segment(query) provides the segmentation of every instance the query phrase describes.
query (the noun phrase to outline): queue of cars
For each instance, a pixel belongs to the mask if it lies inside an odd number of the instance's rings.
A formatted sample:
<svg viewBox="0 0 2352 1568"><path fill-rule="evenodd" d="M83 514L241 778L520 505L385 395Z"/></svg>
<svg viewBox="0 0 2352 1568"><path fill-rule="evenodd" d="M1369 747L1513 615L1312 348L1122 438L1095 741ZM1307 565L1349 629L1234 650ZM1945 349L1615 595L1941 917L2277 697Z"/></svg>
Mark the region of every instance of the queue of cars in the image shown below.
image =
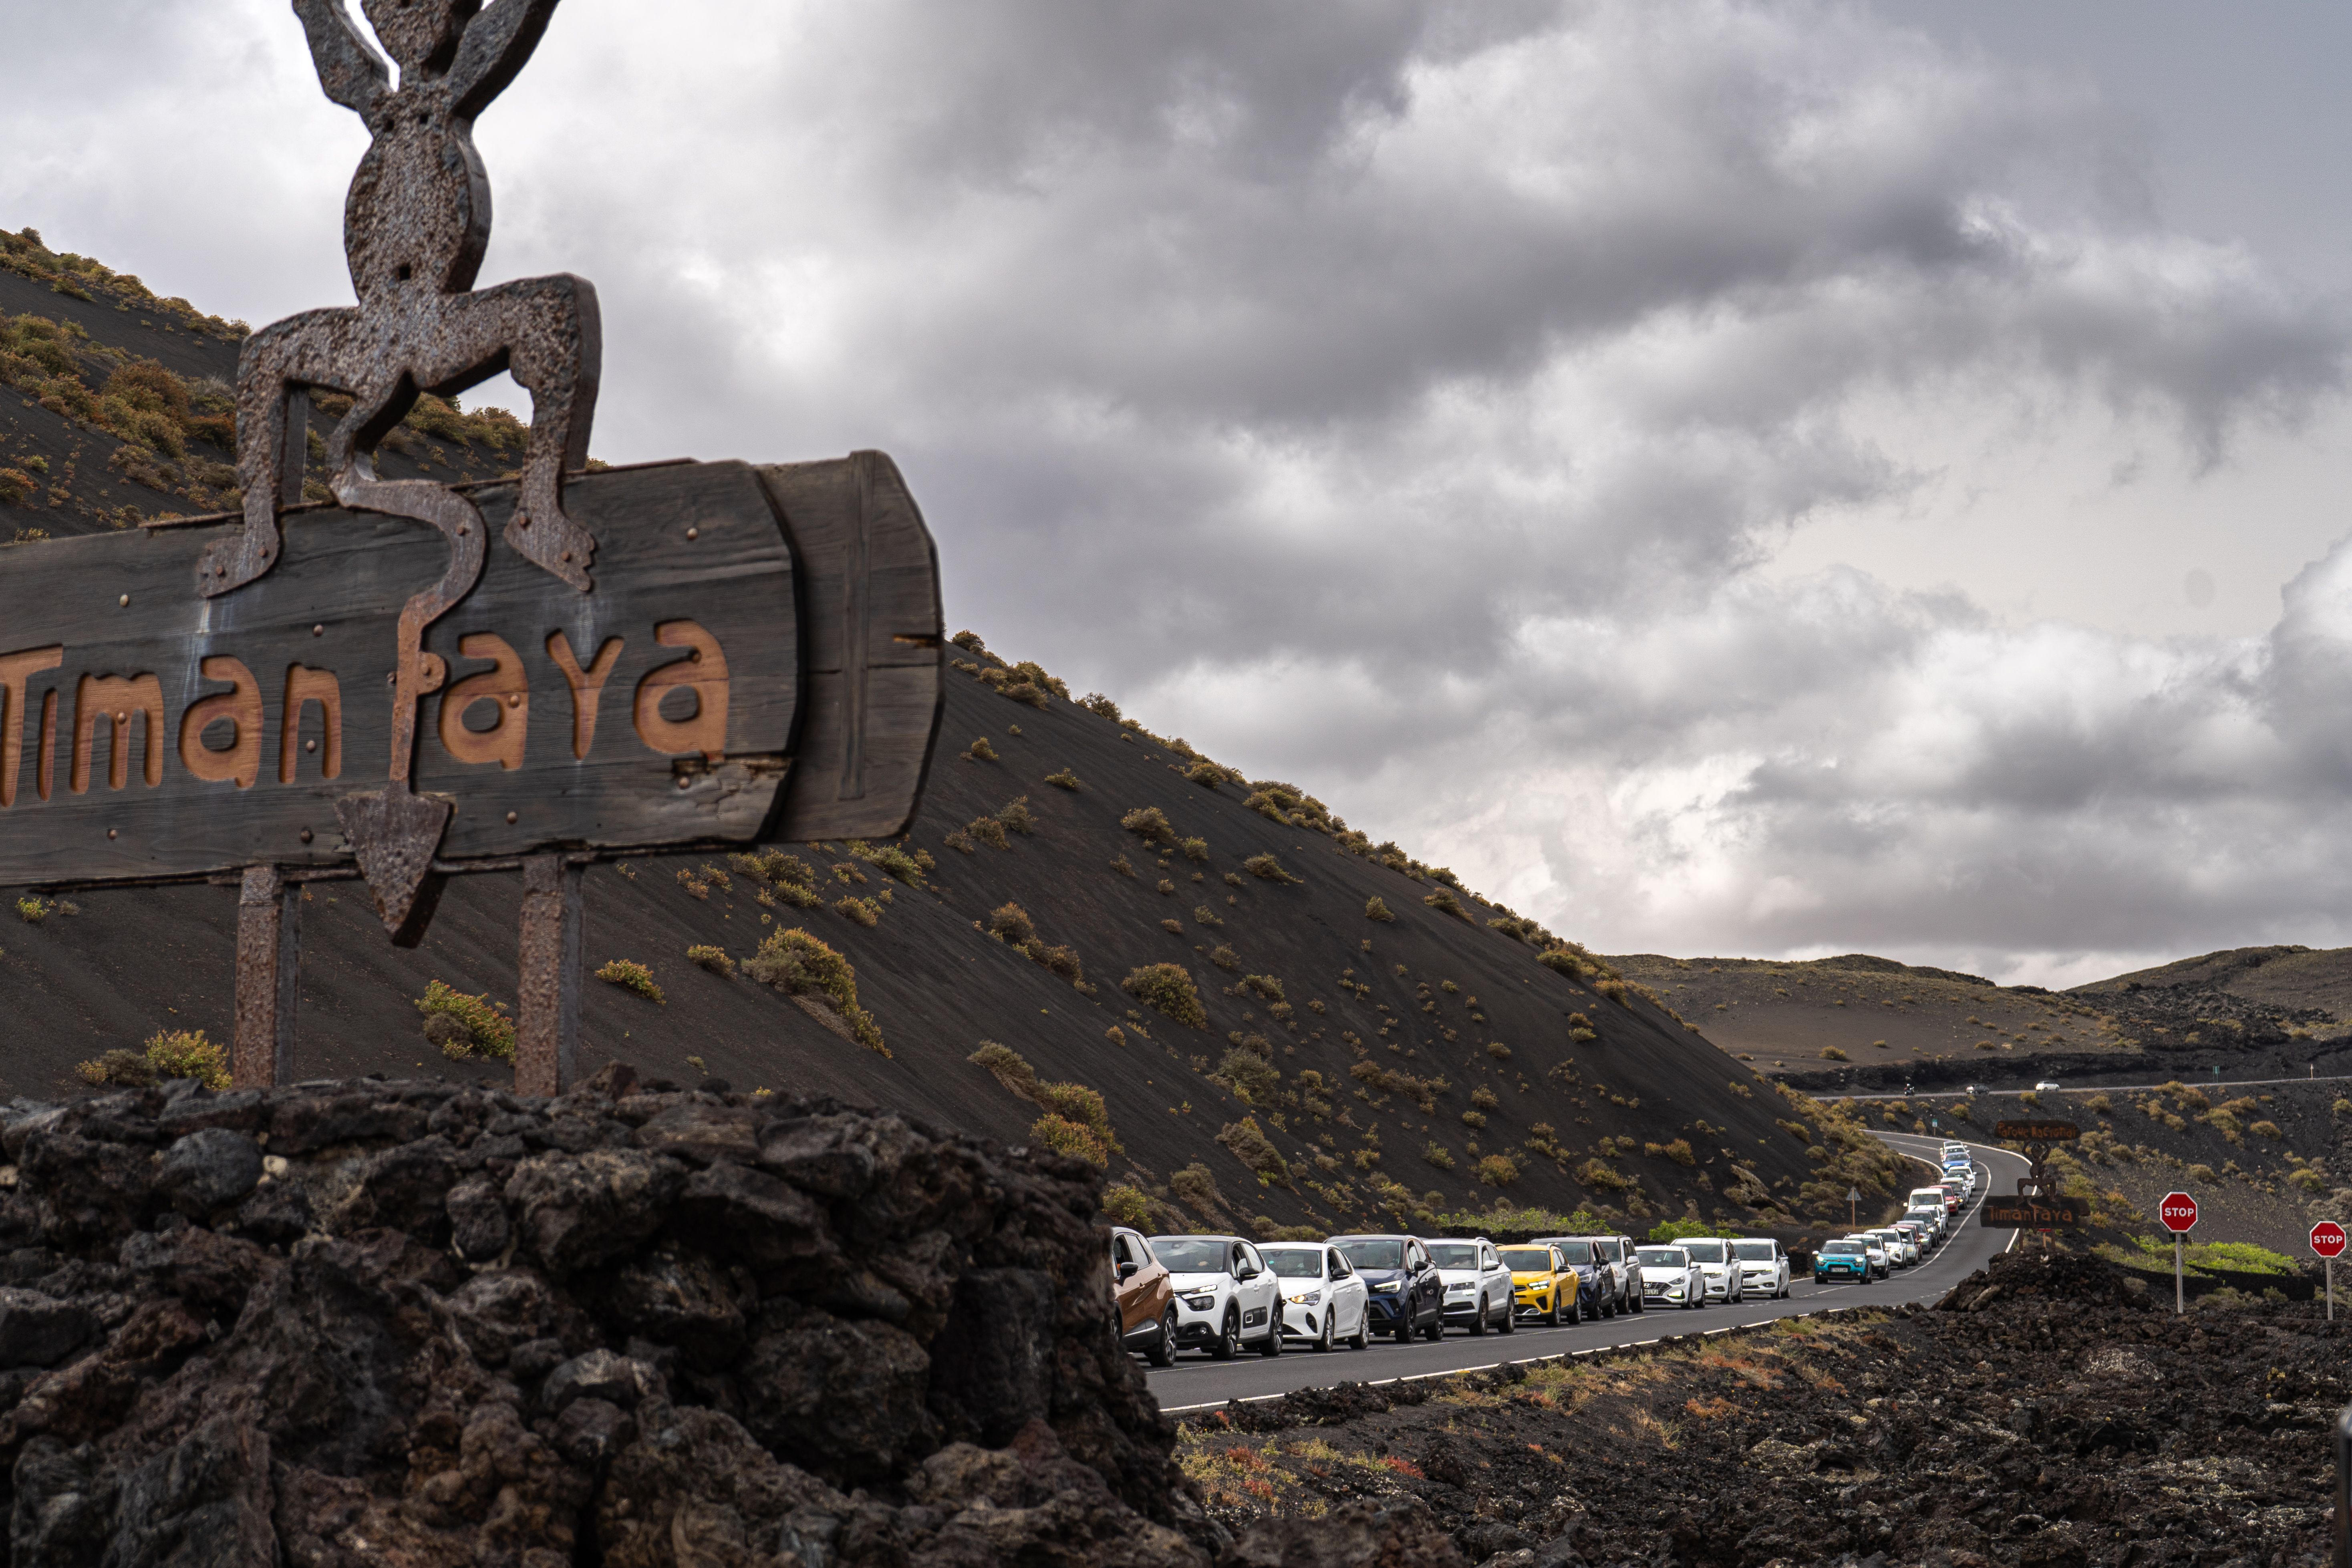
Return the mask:
<svg viewBox="0 0 2352 1568"><path fill-rule="evenodd" d="M1366 1347L1373 1338L1438 1340L1449 1326L1474 1335L1513 1332L1522 1321L1557 1327L1663 1305L1686 1309L1789 1296L1796 1266L1779 1241L1767 1237L1693 1237L1663 1244L1640 1244L1624 1235L1545 1237L1505 1247L1484 1237L1424 1238L1404 1234L1345 1235L1317 1242L1262 1242L1232 1235L1145 1236L1119 1226L1110 1230L1115 1287L1124 1343L1163 1368L1180 1349L1199 1349L1222 1361L1249 1350L1272 1358L1293 1342L1318 1352ZM1949 1232L1977 1181L1966 1145L1945 1144L1944 1181L1911 1191L1903 1219L1823 1243L1811 1261L1814 1283L1875 1281L1924 1260Z"/></svg>
<svg viewBox="0 0 2352 1568"><path fill-rule="evenodd" d="M1118 1226L1109 1234L1123 1342L1156 1366L1169 1366L1178 1350L1195 1349L1224 1361L1248 1350L1271 1358L1293 1344L1325 1352L1337 1347L1365 1348L1373 1337L1438 1340L1450 1326L1474 1335L1514 1332L1522 1322L1558 1327L1644 1310L1651 1304L1693 1305L1788 1295L1793 1265L1780 1243L1770 1238L1697 1238L1658 1248L1622 1235L1546 1237L1505 1247L1486 1238L1426 1238L1402 1234L1339 1235L1320 1242L1262 1242L1236 1236L1192 1235L1151 1237ZM1683 1275L1670 1289L1665 1280L1667 1254Z"/></svg>

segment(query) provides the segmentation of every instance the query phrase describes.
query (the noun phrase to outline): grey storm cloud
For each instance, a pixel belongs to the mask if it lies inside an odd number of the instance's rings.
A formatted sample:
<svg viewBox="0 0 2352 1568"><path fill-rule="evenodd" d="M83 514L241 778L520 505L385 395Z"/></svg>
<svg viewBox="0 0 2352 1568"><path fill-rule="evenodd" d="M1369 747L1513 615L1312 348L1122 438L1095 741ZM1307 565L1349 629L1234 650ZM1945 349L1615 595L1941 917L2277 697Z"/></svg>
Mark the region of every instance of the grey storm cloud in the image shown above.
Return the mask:
<svg viewBox="0 0 2352 1568"><path fill-rule="evenodd" d="M1848 5L982 0L838 5L567 0L534 66L481 124L499 211L488 278L570 268L598 281L608 327L603 455L794 457L881 445L906 467L940 538L952 616L1234 763L1302 782L1374 830L1414 841L1506 900L1599 945L1786 952L1872 946L2000 966L2339 926L2344 743L2352 662L2352 565L2315 563L2266 640L2160 642L2054 624L2006 626L1958 595L1903 593L1851 570L1778 582L1765 570L1789 538L1828 512L1903 511L1937 468L1901 432L1948 417L2032 432L2087 411L2199 469L2228 463L2246 431L2293 431L2339 399L2352 321L2243 248L2169 228L2136 133L2085 90L1958 53ZM206 9L124 3L71 27L33 16L45 63L0 62L1 216L142 272L153 286L257 320L341 297L335 222L356 136L309 82L298 29L275 0Z"/></svg>

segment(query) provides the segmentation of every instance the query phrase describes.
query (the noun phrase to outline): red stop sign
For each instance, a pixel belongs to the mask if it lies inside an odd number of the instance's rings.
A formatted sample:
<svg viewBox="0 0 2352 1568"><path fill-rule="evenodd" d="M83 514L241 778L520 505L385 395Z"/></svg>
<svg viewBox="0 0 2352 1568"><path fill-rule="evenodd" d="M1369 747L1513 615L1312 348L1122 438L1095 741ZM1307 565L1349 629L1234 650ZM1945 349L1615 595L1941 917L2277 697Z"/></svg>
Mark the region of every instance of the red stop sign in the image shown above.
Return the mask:
<svg viewBox="0 0 2352 1568"><path fill-rule="evenodd" d="M2168 1194L2163 1200L2159 1213L2160 1221L2167 1229L2177 1234L2190 1231L2198 1220L2198 1206L2196 1201L2187 1194L2176 1191Z"/></svg>
<svg viewBox="0 0 2352 1568"><path fill-rule="evenodd" d="M2310 1235L2310 1244L2314 1253L2325 1258L2332 1258L2345 1252L2347 1239L2346 1229L2336 1222L2323 1220L2313 1226Z"/></svg>

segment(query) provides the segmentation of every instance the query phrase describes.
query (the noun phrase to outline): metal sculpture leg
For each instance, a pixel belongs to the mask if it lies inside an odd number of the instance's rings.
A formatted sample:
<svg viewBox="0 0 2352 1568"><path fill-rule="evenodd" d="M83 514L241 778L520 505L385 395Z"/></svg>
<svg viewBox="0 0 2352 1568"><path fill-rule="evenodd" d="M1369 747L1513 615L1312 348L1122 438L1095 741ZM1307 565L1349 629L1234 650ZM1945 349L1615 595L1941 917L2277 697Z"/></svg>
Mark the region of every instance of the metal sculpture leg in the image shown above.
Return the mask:
<svg viewBox="0 0 2352 1568"><path fill-rule="evenodd" d="M533 856L524 861L525 889L520 921L520 991L515 1063L515 1092L528 1095L556 1095L568 1089L575 1080L584 933L583 868L559 854Z"/></svg>
<svg viewBox="0 0 2352 1568"><path fill-rule="evenodd" d="M277 867L249 866L243 874L239 900L232 1078L237 1088L265 1088L291 1080L299 985L300 887L286 881Z"/></svg>

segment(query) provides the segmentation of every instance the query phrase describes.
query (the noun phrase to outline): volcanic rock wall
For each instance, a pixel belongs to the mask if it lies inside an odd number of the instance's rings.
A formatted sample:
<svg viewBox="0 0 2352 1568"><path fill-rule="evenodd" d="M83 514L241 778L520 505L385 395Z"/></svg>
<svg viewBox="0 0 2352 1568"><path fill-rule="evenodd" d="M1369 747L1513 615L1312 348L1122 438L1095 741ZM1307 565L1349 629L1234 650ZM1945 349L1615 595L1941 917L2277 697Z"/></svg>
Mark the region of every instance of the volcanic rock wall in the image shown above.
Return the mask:
<svg viewBox="0 0 2352 1568"><path fill-rule="evenodd" d="M16 1105L1 1131L0 1450L13 1564L499 1564L524 1568L1002 1563L1205 1564L1215 1536L1171 1471L1171 1433L1116 1340L1092 1171L823 1100L677 1090L614 1067L563 1098L539 1101L448 1082L359 1080L211 1094L186 1081L57 1107Z"/></svg>

